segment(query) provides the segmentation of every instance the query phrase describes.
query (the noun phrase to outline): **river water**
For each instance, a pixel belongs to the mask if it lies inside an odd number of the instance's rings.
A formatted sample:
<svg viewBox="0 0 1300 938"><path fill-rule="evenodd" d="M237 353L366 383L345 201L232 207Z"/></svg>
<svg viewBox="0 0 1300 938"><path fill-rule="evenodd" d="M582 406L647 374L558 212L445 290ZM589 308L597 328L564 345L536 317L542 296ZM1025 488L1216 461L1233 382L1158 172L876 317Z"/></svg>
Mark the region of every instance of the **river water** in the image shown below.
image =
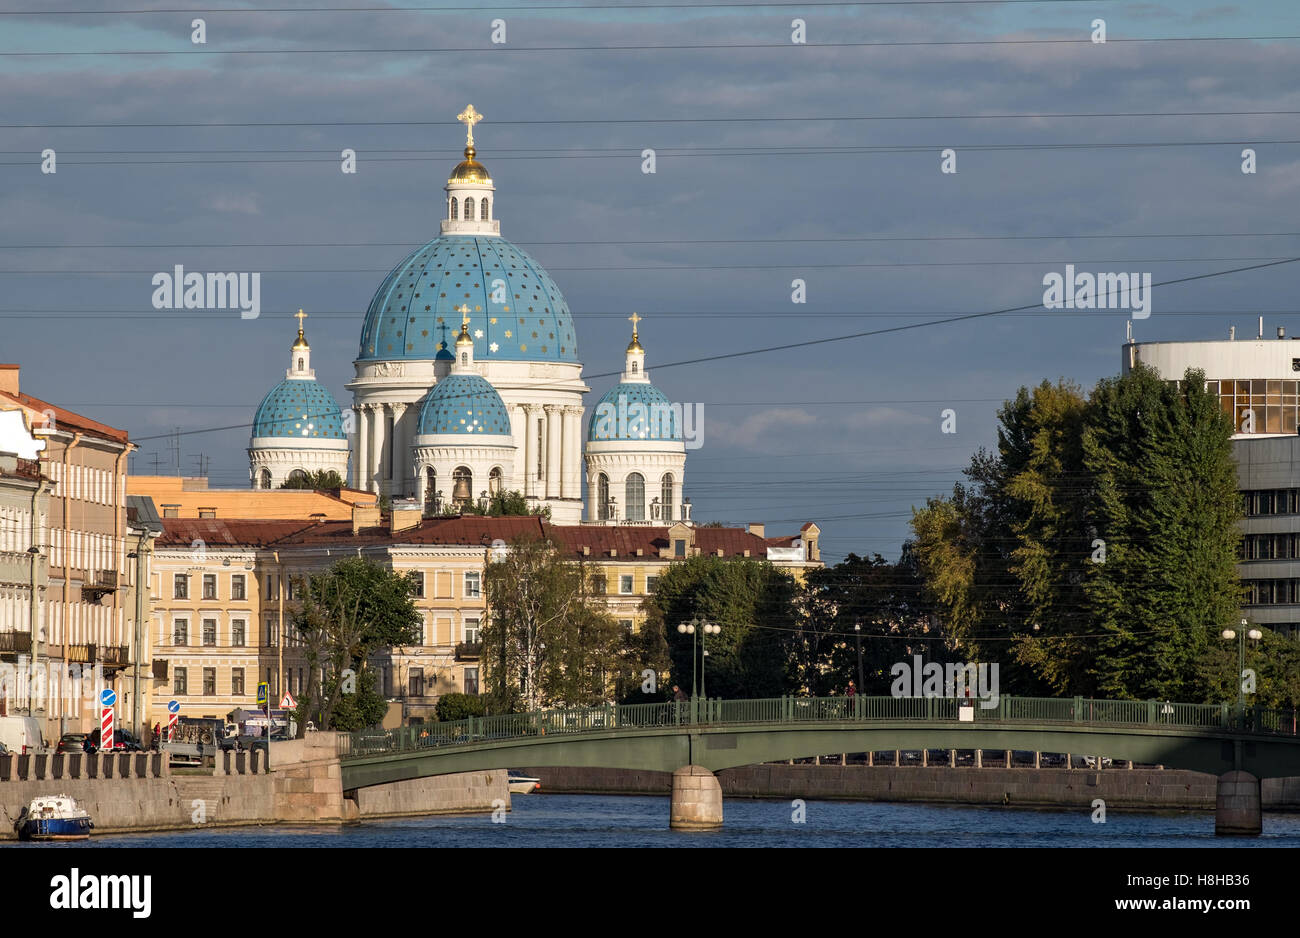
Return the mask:
<svg viewBox="0 0 1300 938"><path fill-rule="evenodd" d="M185 832L95 836L87 844L94 847L437 847L1028 847L1164 847L1300 847L1300 814L1265 814L1262 838L1215 838L1212 812L1109 813L1104 823L1093 823L1091 811L807 800L803 823L796 822L798 806L782 800L727 799L724 806L725 826L717 832L675 832L668 829L669 798L663 797L535 794L512 797L512 810L497 824L489 814L386 819L334 827L282 826L200 829ZM88 842L28 845L37 849L84 848Z"/></svg>

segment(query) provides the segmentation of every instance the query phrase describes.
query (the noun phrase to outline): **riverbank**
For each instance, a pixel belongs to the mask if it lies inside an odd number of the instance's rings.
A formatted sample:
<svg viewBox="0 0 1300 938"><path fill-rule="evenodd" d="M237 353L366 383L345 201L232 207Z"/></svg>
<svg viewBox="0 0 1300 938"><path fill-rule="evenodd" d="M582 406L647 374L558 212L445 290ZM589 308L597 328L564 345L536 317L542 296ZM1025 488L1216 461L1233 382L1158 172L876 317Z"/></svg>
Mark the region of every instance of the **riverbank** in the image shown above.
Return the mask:
<svg viewBox="0 0 1300 938"><path fill-rule="evenodd" d="M1108 810L1215 810L1217 779L1211 775L1180 770L1132 769L1000 768L785 764L765 764L723 770L717 773L724 799L739 798L803 799L1049 807L1090 807L1095 799L1103 799ZM542 780L542 792L582 794L670 795L671 773L578 767L524 769ZM1300 811L1300 778L1263 779L1261 792L1264 811Z"/></svg>

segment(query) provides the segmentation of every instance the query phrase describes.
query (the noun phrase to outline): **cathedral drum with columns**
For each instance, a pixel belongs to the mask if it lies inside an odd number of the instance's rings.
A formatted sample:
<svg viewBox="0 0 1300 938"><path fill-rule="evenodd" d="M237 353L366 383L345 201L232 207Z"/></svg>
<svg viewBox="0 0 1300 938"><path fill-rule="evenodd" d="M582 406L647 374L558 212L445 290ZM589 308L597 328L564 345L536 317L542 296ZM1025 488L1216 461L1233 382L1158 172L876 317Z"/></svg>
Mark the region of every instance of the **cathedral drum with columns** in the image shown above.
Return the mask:
<svg viewBox="0 0 1300 938"><path fill-rule="evenodd" d="M589 388L583 383L574 326L563 296L546 271L525 252L500 236L494 185L485 166L476 160L473 127L483 117L470 106L458 116L469 128L464 161L455 167L446 185L446 205L439 237L409 254L388 276L375 294L367 312L353 380L346 386L353 392L356 421L353 484L357 488L397 497L427 497L430 468L436 473L435 490L454 500L456 491L480 494L497 486L521 491L536 508L549 507L554 521L573 524L582 517L581 483L583 395ZM447 436L428 419L431 389L447 377L465 378L448 345L463 321L461 337L472 344L469 369L497 394L509 422L507 442L490 430L480 445L476 432L461 431L461 414L455 419L457 442L475 451L455 465L448 464L449 446L430 444L430 438ZM500 457L500 482L482 475L493 470ZM464 411L477 405L466 399ZM439 407L451 409L450 398Z"/></svg>

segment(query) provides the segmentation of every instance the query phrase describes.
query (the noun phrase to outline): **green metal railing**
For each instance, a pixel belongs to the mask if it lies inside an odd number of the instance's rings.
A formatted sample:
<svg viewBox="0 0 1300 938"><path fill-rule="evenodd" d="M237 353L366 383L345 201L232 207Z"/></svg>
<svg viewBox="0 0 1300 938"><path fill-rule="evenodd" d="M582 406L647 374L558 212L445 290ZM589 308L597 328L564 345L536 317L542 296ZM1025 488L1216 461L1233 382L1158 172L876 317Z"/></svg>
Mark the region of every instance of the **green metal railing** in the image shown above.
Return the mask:
<svg viewBox="0 0 1300 938"><path fill-rule="evenodd" d="M1191 704L1156 701L1112 701L1081 698L1031 698L1002 696L989 701L935 697L854 697L817 698L791 697L739 700L695 698L689 701L582 708L559 708L389 729L371 729L338 737L338 755L343 759L533 737L629 731L651 727L801 723L868 723L906 720L968 722L985 724L1052 723L1123 727L1165 727L1181 729L1209 729L1259 735L1299 736L1297 711L1248 708L1243 712L1228 704Z"/></svg>

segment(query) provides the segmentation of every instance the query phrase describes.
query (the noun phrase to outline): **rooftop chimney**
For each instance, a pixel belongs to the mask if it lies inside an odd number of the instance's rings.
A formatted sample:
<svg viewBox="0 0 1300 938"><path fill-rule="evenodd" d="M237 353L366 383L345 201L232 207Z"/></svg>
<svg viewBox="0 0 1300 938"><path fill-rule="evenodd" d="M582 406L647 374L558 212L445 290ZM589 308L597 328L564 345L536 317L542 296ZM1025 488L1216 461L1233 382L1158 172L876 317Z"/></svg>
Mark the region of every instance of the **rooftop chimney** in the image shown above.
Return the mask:
<svg viewBox="0 0 1300 938"><path fill-rule="evenodd" d="M396 533L419 526L423 517L422 505L416 500L401 500L393 499L390 515L390 533Z"/></svg>
<svg viewBox="0 0 1300 938"><path fill-rule="evenodd" d="M1285 339L1285 328L1282 326L1277 326L1277 339Z"/></svg>
<svg viewBox="0 0 1300 938"><path fill-rule="evenodd" d="M748 526L748 532L753 535L761 538L765 537L765 525L761 523L750 523Z"/></svg>
<svg viewBox="0 0 1300 938"><path fill-rule="evenodd" d="M354 535L363 528L374 527L380 525L381 517L377 501L367 503L359 502L353 503L352 516L352 527Z"/></svg>
<svg viewBox="0 0 1300 938"><path fill-rule="evenodd" d="M19 374L20 366L17 364L0 364L0 391L15 395L19 393Z"/></svg>
<svg viewBox="0 0 1300 938"><path fill-rule="evenodd" d="M1234 342L1235 338L1235 325L1229 327L1229 340Z"/></svg>

